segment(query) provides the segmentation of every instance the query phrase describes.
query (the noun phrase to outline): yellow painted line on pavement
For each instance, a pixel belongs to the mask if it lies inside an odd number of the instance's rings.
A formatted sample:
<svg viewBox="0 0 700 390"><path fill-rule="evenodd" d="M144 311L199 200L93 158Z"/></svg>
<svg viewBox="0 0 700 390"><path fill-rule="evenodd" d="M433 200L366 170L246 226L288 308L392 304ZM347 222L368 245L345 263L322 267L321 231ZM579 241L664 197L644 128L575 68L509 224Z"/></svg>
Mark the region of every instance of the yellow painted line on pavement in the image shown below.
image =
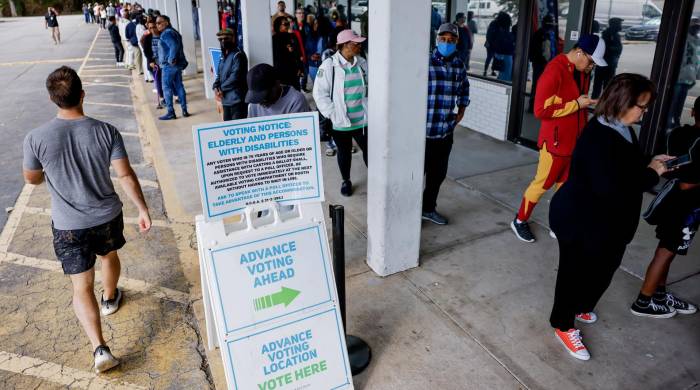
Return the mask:
<svg viewBox="0 0 700 390"><path fill-rule="evenodd" d="M0 67L6 67L26 65L46 64L57 63L61 64L65 63L78 62L83 61L83 57L79 58L56 59L46 60L27 61L5 62L0 62Z"/></svg>
<svg viewBox="0 0 700 390"><path fill-rule="evenodd" d="M51 208L46 208L34 207L26 206L23 211L28 214L37 215L51 216ZM169 227L169 222L164 220L152 220L152 226L159 227ZM123 217L124 223L131 224L139 224L138 218L134 217Z"/></svg>
<svg viewBox="0 0 700 390"><path fill-rule="evenodd" d="M0 252L5 252L9 247L9 245L16 231L23 213L29 201L29 198L35 186L30 184L25 184L16 202L14 207L7 220L4 228L0 236Z"/></svg>
<svg viewBox="0 0 700 390"><path fill-rule="evenodd" d="M97 105L115 107L119 107L132 108L133 106L131 105L114 103L96 102L84 101L83 104L93 105Z"/></svg>
<svg viewBox="0 0 700 390"><path fill-rule="evenodd" d="M88 51L83 59L82 63L77 72L79 76L80 75L86 64L92 51L93 51L96 41L100 34L100 30L98 30L95 35L91 44L88 50Z"/></svg>
<svg viewBox="0 0 700 390"><path fill-rule="evenodd" d="M125 291L137 292L150 295L162 300L170 301L183 304L188 304L189 300L189 294L184 292L165 287L155 285L145 281L121 276L118 283ZM60 262L56 260L38 258L9 252L0 252L0 263L5 263L29 267L62 274L63 272ZM95 278L97 281L101 280L101 272L97 270Z"/></svg>
<svg viewBox="0 0 700 390"><path fill-rule="evenodd" d="M72 388L85 389L133 390L146 390L147 387L139 386L134 384L104 379L92 372L84 371L35 358L16 354L4 351L0 351L0 370L16 373L16 374L27 375Z"/></svg>

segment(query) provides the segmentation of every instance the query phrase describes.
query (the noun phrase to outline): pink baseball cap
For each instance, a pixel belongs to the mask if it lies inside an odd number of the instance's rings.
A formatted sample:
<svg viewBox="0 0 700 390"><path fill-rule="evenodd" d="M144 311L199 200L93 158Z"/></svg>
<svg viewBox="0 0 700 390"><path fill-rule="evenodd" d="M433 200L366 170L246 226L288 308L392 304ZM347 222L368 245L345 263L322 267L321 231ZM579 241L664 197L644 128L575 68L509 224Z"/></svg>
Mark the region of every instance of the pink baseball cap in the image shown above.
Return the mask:
<svg viewBox="0 0 700 390"><path fill-rule="evenodd" d="M354 42L359 43L363 42L367 39L356 34L353 30L349 29L347 29L340 32L337 37L337 44L343 44L351 41Z"/></svg>

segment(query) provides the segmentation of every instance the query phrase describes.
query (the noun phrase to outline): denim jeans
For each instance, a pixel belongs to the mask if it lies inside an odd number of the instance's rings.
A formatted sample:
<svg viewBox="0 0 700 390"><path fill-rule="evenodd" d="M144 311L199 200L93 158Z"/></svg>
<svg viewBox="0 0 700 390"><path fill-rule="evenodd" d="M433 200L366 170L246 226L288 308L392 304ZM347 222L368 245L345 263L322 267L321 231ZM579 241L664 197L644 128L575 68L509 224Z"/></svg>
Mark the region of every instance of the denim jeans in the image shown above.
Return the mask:
<svg viewBox="0 0 700 390"><path fill-rule="evenodd" d="M164 98L168 114L169 113L174 113L173 100L173 93L177 94L181 106L183 111L187 111L186 94L182 78L182 72L177 66L166 66L161 69L162 73L162 83Z"/></svg>
<svg viewBox="0 0 700 390"><path fill-rule="evenodd" d="M512 79L513 56L509 55L495 54L495 58L497 58L503 61L503 69L498 72L497 80L507 81L511 81Z"/></svg>

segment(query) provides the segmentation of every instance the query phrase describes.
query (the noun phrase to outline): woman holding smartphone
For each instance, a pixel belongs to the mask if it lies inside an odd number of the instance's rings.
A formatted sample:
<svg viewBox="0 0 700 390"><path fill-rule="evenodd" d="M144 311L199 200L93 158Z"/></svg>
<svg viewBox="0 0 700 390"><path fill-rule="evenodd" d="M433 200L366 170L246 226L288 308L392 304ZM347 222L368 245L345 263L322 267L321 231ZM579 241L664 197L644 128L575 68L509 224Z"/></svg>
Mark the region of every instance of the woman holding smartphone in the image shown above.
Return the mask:
<svg viewBox="0 0 700 390"><path fill-rule="evenodd" d="M560 254L554 301L550 322L556 337L573 357L582 360L590 360L590 354L583 342L579 331L574 326L575 321L591 324L598 319L593 310L610 283L615 272L620 265L626 248L634 236L639 222L643 193L658 183L659 176L667 172L664 162L670 158L665 155L655 156L650 162L640 151L638 138L630 126L640 121L655 97L655 86L648 78L636 74L620 74L611 81L597 104L594 117L584 129L573 154L569 179L554 196L550 210L550 225L558 239Z"/></svg>

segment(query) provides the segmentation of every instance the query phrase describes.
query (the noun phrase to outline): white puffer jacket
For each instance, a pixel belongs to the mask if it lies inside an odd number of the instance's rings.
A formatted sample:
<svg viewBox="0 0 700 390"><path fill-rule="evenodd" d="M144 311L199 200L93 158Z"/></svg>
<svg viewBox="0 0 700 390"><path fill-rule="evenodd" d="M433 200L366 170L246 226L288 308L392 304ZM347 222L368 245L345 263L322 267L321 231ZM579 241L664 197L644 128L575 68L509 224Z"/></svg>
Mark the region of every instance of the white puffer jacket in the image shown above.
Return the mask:
<svg viewBox="0 0 700 390"><path fill-rule="evenodd" d="M347 109L344 99L344 89L345 73L341 65L341 53L337 52L332 56L323 61L319 68L313 89L313 97L318 110L322 115L331 120L334 128L344 128L352 126L347 115ZM367 60L361 57L357 56L355 58L361 70L363 83L367 92ZM365 121L367 121L367 93L366 92L362 102L365 115ZM335 79L334 86L332 78L335 74ZM335 91L331 91L332 86Z"/></svg>

